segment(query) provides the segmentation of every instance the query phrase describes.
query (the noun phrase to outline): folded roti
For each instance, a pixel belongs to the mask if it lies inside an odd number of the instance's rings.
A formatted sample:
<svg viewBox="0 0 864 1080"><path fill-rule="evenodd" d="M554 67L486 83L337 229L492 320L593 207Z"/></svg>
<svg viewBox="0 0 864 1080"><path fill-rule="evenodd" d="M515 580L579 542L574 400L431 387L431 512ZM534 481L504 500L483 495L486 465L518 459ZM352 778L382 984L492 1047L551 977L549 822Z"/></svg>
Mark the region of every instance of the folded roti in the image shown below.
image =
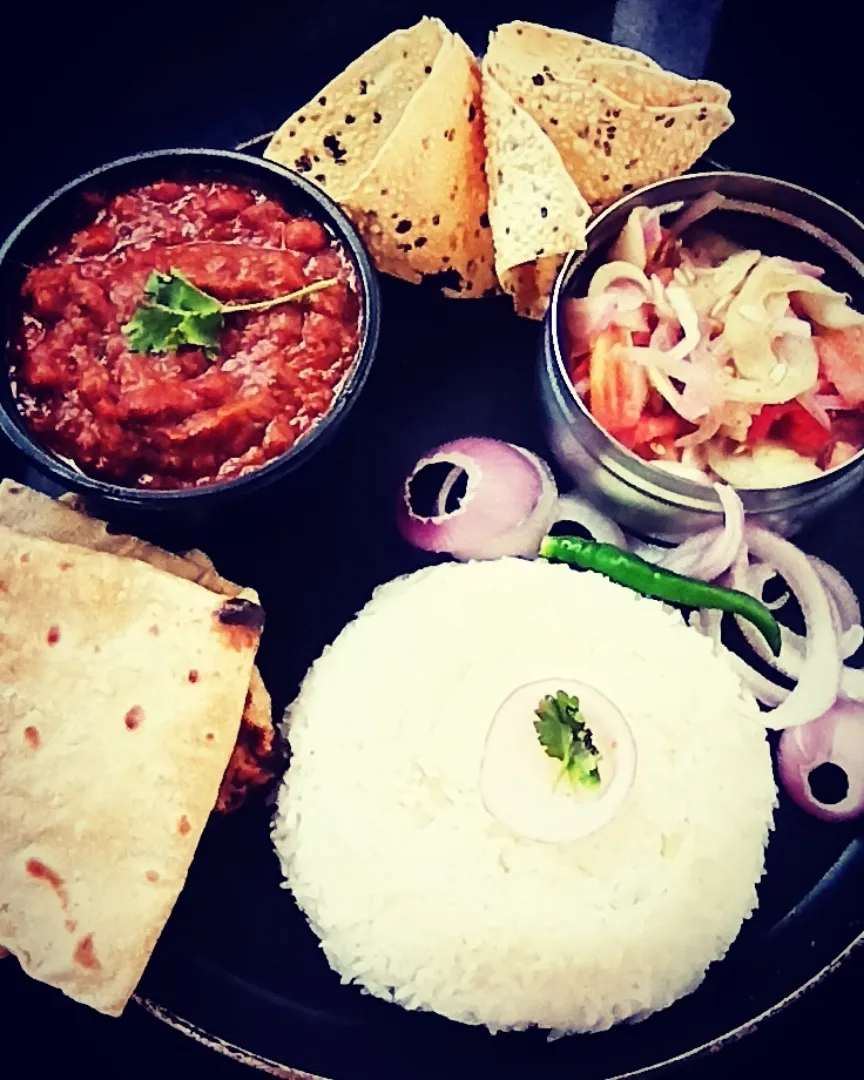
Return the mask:
<svg viewBox="0 0 864 1080"><path fill-rule="evenodd" d="M217 594L228 597L238 597L244 588L219 575L207 555L200 551L192 551L180 556L128 535L112 533L105 522L79 510L77 496L65 496L55 499L5 478L0 484L0 524L27 536L40 537L142 561L176 576L192 581ZM229 812L241 805L250 789L262 786L274 777L272 763L274 734L271 700L257 667L253 667L241 725L241 732L226 768L216 806L216 811Z"/></svg>
<svg viewBox="0 0 864 1080"><path fill-rule="evenodd" d="M0 664L0 945L17 956L26 973L107 1014L118 1015L134 990L184 882L193 854L213 806L237 736L264 617L252 594L227 599L142 561L26 535L0 524L0 624L4 638Z"/></svg>

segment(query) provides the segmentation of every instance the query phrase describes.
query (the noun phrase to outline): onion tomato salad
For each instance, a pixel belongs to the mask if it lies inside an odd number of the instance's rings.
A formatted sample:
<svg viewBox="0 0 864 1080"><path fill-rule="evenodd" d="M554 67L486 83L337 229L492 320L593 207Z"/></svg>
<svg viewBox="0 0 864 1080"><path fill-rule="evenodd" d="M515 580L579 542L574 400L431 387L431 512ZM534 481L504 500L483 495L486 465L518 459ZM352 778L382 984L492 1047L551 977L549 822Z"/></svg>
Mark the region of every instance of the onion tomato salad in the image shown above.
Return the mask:
<svg viewBox="0 0 864 1080"><path fill-rule="evenodd" d="M823 268L738 246L718 234L701 229L681 235L700 218L722 205L723 197L712 192L690 205L669 227L660 223L663 214L681 207L635 207L604 263L594 272L586 296L564 301L565 353L571 382L599 426L640 457L695 477L719 479L739 488L769 488L806 481L846 462L864 446L864 316L850 306L849 297L823 283Z"/></svg>

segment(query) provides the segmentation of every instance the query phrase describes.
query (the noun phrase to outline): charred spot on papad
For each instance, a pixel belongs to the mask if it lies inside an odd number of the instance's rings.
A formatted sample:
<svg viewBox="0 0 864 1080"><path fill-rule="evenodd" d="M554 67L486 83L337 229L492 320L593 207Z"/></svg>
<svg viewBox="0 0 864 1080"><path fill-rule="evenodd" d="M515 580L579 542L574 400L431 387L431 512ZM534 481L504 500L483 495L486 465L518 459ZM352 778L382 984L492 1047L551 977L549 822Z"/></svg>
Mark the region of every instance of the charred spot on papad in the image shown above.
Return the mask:
<svg viewBox="0 0 864 1080"><path fill-rule="evenodd" d="M438 19L425 18L409 29L395 31L366 51L286 121L276 133L265 151L265 156L293 169L302 168L317 155L321 161L314 179L339 201L368 169L399 122L408 102L433 71L435 59L448 35L446 28Z"/></svg>

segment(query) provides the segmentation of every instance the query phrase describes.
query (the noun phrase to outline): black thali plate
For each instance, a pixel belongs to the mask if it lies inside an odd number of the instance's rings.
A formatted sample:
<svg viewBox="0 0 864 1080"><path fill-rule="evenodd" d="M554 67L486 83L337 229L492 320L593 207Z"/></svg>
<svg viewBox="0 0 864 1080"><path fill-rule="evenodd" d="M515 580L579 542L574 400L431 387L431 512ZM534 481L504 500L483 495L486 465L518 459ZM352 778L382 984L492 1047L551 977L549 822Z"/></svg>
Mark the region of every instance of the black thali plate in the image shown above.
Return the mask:
<svg viewBox="0 0 864 1080"><path fill-rule="evenodd" d="M242 1047L244 1059L265 1071L300 1070L327 1078L454 1078L553 1076L578 1064L580 1080L600 1080L662 1069L683 1058L740 1037L847 958L864 935L864 832L860 825L831 826L812 820L782 796L757 910L728 955L692 996L639 1024L548 1043L541 1032L497 1035L385 1004L339 982L281 880L269 835L270 807L261 798L207 828L184 890L140 986L138 1001L156 1015L223 1050ZM430 289L383 278L381 344L363 395L335 441L298 473L235 513L194 525L130 518L114 522L169 548L203 547L224 575L257 588L268 615L259 663L279 716L311 662L364 604L376 585L431 561L402 542L394 527L394 495L406 471L427 448L461 435L479 434L513 441L549 458L534 385L539 326L515 317L507 300L449 302ZM261 151L261 138L369 44L427 12L412 5L381 3L292 17L275 37L228 45L205 27L180 111L169 109L169 90L148 102L144 83L126 82L124 107L109 104L106 125L57 163L33 143L33 162L47 190L88 166L153 146L205 144ZM584 4L577 14L553 4L435 5L435 11L478 52L494 24L523 16L609 39L614 24L619 41L652 50L663 63L693 75L706 72L747 91L747 52L731 60L724 48L738 39L730 10L712 23L722 4L658 3ZM745 137L730 132L715 152L727 164L809 184L862 213L857 178L815 173L790 150L767 160L757 124L742 119ZM864 572L858 540L864 530L864 499L855 498L799 538L802 546L837 566L864 597ZM200 89L215 50L234 78L230 85ZM21 188L10 200L22 212L45 191ZM10 458L4 472L36 485L38 480ZM751 104L744 95L737 103L743 115Z"/></svg>

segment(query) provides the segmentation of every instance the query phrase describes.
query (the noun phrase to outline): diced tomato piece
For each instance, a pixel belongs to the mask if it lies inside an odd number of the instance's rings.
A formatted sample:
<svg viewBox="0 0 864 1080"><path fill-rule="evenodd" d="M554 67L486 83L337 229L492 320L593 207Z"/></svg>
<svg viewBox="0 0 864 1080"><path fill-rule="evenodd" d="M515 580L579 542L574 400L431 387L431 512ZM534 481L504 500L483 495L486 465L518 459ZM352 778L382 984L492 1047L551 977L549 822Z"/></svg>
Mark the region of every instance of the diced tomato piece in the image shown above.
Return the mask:
<svg viewBox="0 0 864 1080"><path fill-rule="evenodd" d="M149 192L151 198L159 202L165 203L169 203L179 198L183 195L184 191L183 187L179 184L175 182L165 181L160 181L150 185Z"/></svg>
<svg viewBox="0 0 864 1080"><path fill-rule="evenodd" d="M590 356L586 355L582 357L570 359L570 375L572 383L576 386L588 378L590 374Z"/></svg>
<svg viewBox="0 0 864 1080"><path fill-rule="evenodd" d="M633 345L640 347L648 347L650 343L651 331L634 331L632 335Z"/></svg>
<svg viewBox="0 0 864 1080"><path fill-rule="evenodd" d="M759 413L754 416L749 429L747 443L752 446L761 443L770 436L784 443L799 453L806 455L819 454L831 441L833 434L795 400L783 404L763 406Z"/></svg>
<svg viewBox="0 0 864 1080"><path fill-rule="evenodd" d="M817 454L825 448L831 440L831 432L797 402L793 402L786 419L781 425L786 440L792 448L803 454Z"/></svg>
<svg viewBox="0 0 864 1080"><path fill-rule="evenodd" d="M673 412L668 412L663 415L653 416L647 413L641 417L634 430L633 441L635 445L648 444L669 439L674 440L693 430L693 426L677 414Z"/></svg>
<svg viewBox="0 0 864 1080"><path fill-rule="evenodd" d="M858 406L864 403L864 324L840 330L822 331L814 338L824 373L836 387L840 395L851 405Z"/></svg>
<svg viewBox="0 0 864 1080"><path fill-rule="evenodd" d="M764 405L758 413L754 415L747 433L747 443L752 446L760 443L767 438L773 425L786 414L786 404L779 405Z"/></svg>
<svg viewBox="0 0 864 1080"><path fill-rule="evenodd" d="M589 389L591 413L599 424L606 430L617 437L623 432L636 426L645 408L649 388L645 369L627 356L621 347L630 345L632 340L629 331L616 327L609 327L599 335L591 354Z"/></svg>

